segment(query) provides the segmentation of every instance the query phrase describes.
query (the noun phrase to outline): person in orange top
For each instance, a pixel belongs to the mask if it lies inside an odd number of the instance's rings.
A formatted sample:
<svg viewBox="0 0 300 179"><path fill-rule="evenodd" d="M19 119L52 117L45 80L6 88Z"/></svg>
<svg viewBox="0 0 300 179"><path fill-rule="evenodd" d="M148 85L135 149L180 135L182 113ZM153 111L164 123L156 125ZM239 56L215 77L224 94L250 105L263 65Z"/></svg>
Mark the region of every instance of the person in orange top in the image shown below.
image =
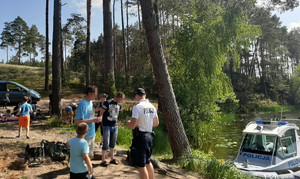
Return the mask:
<svg viewBox="0 0 300 179"><path fill-rule="evenodd" d="M33 110L32 111L32 106L26 102L28 102L28 98L29 97L25 96L23 98L23 103L24 104L20 105L17 115L20 115L19 120L19 128L18 133L20 134L16 137L18 138L20 137L21 131L21 127L26 127L26 138L28 139L30 138L29 135L30 116L30 114Z"/></svg>

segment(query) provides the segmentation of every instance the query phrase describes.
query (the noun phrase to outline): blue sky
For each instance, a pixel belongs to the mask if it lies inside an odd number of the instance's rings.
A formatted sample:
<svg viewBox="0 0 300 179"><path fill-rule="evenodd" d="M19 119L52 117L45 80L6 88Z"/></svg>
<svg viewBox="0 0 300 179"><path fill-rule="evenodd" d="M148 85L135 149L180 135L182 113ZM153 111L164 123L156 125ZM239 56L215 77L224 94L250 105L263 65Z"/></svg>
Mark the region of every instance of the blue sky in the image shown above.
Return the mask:
<svg viewBox="0 0 300 179"><path fill-rule="evenodd" d="M45 14L46 0L0 0L0 35L5 26L3 22L12 22L18 15L26 22L29 27L36 25L40 33L45 36ZM92 0L92 6L91 29L91 40L96 40L103 31L103 21L102 4L102 0ZM86 0L62 0L62 4L66 4L62 8L62 25L66 24L67 18L71 18L70 14L74 13L78 13L86 18ZM53 21L53 0L49 0L49 38L50 42L52 41ZM120 1L117 1L115 10L116 16L116 22L120 24ZM4 60L6 63L6 50L0 49L0 61ZM9 56L15 55L13 51L10 51ZM135 9L131 9L132 12ZM52 47L50 47L50 52Z"/></svg>
<svg viewBox="0 0 300 179"><path fill-rule="evenodd" d="M45 35L45 6L46 0L0 0L0 34L3 30L4 26L4 22L12 22L18 15L26 22L29 27L36 25L39 31L43 35ZM91 29L91 40L96 40L97 38L103 31L102 0L92 0L92 6ZM66 19L69 18L71 13L77 13L82 14L83 17L86 17L86 0L62 0L62 4L67 3L62 8L62 24L66 24ZM289 28L293 27L300 26L300 6L292 11L286 12L282 14L276 13L281 19L283 25ZM53 0L49 0L49 27L50 43L52 40ZM120 1L116 1L116 22L120 25ZM6 63L6 50L0 49L0 61L4 60ZM8 56L12 56L15 52L10 51ZM134 9L130 10L134 12ZM50 49L51 52L51 46Z"/></svg>
<svg viewBox="0 0 300 179"><path fill-rule="evenodd" d="M292 11L288 11L281 14L277 12L276 11L277 16L279 16L283 26L289 27L287 28L289 29L297 27L300 27L300 7L298 7L296 8Z"/></svg>

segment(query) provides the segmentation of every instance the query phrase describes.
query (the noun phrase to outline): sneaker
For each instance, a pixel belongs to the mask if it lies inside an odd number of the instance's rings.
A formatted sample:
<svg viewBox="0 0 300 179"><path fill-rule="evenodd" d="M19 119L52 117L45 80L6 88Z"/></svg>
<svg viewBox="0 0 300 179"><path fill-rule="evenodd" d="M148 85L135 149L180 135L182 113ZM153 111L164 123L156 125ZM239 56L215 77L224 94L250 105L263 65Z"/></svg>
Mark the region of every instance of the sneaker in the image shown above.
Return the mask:
<svg viewBox="0 0 300 179"><path fill-rule="evenodd" d="M17 136L16 137L16 138L20 138L20 135L19 135Z"/></svg>
<svg viewBox="0 0 300 179"><path fill-rule="evenodd" d="M30 139L30 137L28 136L25 137L28 139Z"/></svg>

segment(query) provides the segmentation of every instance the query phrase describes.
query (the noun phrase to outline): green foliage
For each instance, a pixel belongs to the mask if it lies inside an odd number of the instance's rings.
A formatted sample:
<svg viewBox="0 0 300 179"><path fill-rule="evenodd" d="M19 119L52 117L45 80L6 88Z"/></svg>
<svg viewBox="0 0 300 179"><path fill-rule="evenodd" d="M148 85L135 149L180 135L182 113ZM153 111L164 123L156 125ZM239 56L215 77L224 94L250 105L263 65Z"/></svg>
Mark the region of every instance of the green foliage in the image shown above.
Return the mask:
<svg viewBox="0 0 300 179"><path fill-rule="evenodd" d="M215 119L214 120L206 121L195 121L188 124L191 126L186 127L186 132L189 139L189 141L192 147L196 149L199 149L207 153L211 152L212 149L217 142L215 142L219 139L219 135L223 133L222 129L224 125L227 125L227 123L234 120L235 118L235 113L223 113Z"/></svg>
<svg viewBox="0 0 300 179"><path fill-rule="evenodd" d="M232 163L226 162L222 162L218 161L214 158L212 154L206 154L200 151L196 150L192 151L192 157L184 158L180 159L178 163L179 163L179 165L187 170L199 173L204 175L208 178L217 179L250 179L254 177L252 177L246 174L244 174L239 171L234 167Z"/></svg>
<svg viewBox="0 0 300 179"><path fill-rule="evenodd" d="M160 123L158 127L154 128L155 136L153 142L153 154L158 155L170 154L172 152L171 149L170 144L167 133L165 121L161 115L159 115L160 121ZM129 119L131 115L131 109L125 109L120 113L119 118L120 119L118 123L118 135L117 144L122 146L126 148L130 148L132 141L132 130L125 126L127 120L123 120L125 119Z"/></svg>
<svg viewBox="0 0 300 179"><path fill-rule="evenodd" d="M33 26L29 28L27 24L22 18L18 16L14 21L10 22L5 22L5 27L1 34L1 39L2 43L0 45L1 48L10 47L15 48L17 52L13 61L15 63L21 64L21 60L22 56L28 56L31 58L31 54L32 56L33 54L34 60L36 56L38 56L37 48L40 48L41 52L45 49L43 48L44 42L44 36L40 35L36 26L32 25ZM28 60L32 61L32 59Z"/></svg>
<svg viewBox="0 0 300 179"><path fill-rule="evenodd" d="M145 89L147 94L148 99L149 98L153 98L156 99L158 95L157 96L157 92L158 94L156 86L155 78L152 72L153 71L143 71L145 72L140 72L139 74L132 77L132 87L131 94L133 94L133 90L138 88L141 87Z"/></svg>
<svg viewBox="0 0 300 179"><path fill-rule="evenodd" d="M278 118L280 116L278 115L282 112L292 111L296 109L296 107L294 106L284 106L272 103L274 104L272 105L268 105L270 106L264 105L264 107L259 107L255 110L258 112L271 112L275 114L277 113Z"/></svg>
<svg viewBox="0 0 300 179"><path fill-rule="evenodd" d="M56 116L50 116L52 117L48 119L47 124L48 125L52 127L60 127L64 125L62 124L64 124L62 119L60 117Z"/></svg>
<svg viewBox="0 0 300 179"><path fill-rule="evenodd" d="M300 89L299 91L300 87L300 65L298 65L298 66L295 70L294 74L291 77L290 83L291 95L291 102L294 104L300 104Z"/></svg>
<svg viewBox="0 0 300 179"><path fill-rule="evenodd" d="M220 107L220 111L227 113L233 113L237 112L237 110L239 107L238 102L239 104L239 100L236 99L236 95L232 92L230 93L226 96L224 96L218 100L217 101L218 106Z"/></svg>
<svg viewBox="0 0 300 179"><path fill-rule="evenodd" d="M195 6L191 6L191 14L183 18L182 30L178 31L173 42L172 52L176 60L170 61L170 74L172 78L173 85L185 129L191 145L194 148L199 148L207 152L211 151L215 139L216 133L221 131L223 122L219 115L220 107L226 112L235 112L238 102L234 94L230 78L222 71L224 66L228 59L231 59L237 68L239 65L239 54L241 51L241 47L247 48L250 44L250 40L261 34L259 28L248 24L248 20L243 11L239 8L228 7L224 9L214 3L199 12Z"/></svg>
<svg viewBox="0 0 300 179"><path fill-rule="evenodd" d="M237 46L241 44L245 45L249 44L248 40L258 33L256 26L251 26L247 24L247 19L241 10L237 9L223 9L213 4L203 11L197 11L196 7L191 7L192 11L192 15L184 18L183 29L176 34L173 47L173 53L176 59L170 63L170 72L177 100L179 104L183 116L183 120L188 119L195 124L200 120L210 120L218 116L219 106L215 103L218 101L227 101L226 97L231 97L231 102L238 102L232 96L233 92L231 83L229 78L222 72L222 68L226 62L226 57L228 53L234 54L233 57L238 60L238 50Z"/></svg>
<svg viewBox="0 0 300 179"><path fill-rule="evenodd" d="M132 78L130 77L126 77L126 73L125 72L117 71L115 73L115 83L116 89L122 89L122 92L124 92L126 96L127 99L127 97L131 98L133 96L132 93L133 95L133 90L131 84L132 86L132 80L131 82ZM127 80L125 79L128 78ZM127 83L128 81L128 85ZM130 96L127 96L128 95Z"/></svg>
<svg viewBox="0 0 300 179"><path fill-rule="evenodd" d="M173 153L172 152L169 139L168 136L165 120L164 120L162 115L159 114L159 122L160 122L158 127L154 128L155 136L153 142L153 154L158 155L169 154Z"/></svg>
<svg viewBox="0 0 300 179"><path fill-rule="evenodd" d="M102 86L106 94L108 94L108 96L113 97L117 94L117 92L115 84L115 78L113 73L111 72L110 72L107 77L107 80L106 81Z"/></svg>
<svg viewBox="0 0 300 179"><path fill-rule="evenodd" d="M126 148L129 148L131 146L132 140L132 131L131 129L126 127L127 126L120 126L119 124L118 129L118 133L117 144L122 146Z"/></svg>

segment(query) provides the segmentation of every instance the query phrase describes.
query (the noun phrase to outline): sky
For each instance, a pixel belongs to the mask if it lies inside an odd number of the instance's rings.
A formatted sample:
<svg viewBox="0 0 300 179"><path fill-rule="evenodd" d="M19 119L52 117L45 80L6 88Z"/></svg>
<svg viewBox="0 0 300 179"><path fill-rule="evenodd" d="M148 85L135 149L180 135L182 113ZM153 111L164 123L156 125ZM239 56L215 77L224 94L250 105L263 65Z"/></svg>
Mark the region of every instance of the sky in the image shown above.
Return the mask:
<svg viewBox="0 0 300 179"><path fill-rule="evenodd" d="M26 22L29 27L36 25L39 31L39 33L45 36L45 16L46 0L0 0L0 35L5 27L5 22L11 22L15 20L19 16ZM103 23L102 0L92 0L91 27L91 41L97 40L100 34L103 33ZM62 26L66 23L68 18L70 18L72 13L77 13L81 14L86 19L86 0L61 0L63 5L62 8ZM52 42L53 26L53 0L49 0L49 41ZM121 12L120 7L120 1L117 1L115 10L116 16L116 23L121 24L120 17L119 18ZM6 49L0 49L0 62L6 62ZM10 51L9 50L9 58L16 52ZM50 45L49 49L51 53L52 48ZM134 8L129 10L130 12L134 11ZM24 57L23 60L27 60Z"/></svg>
<svg viewBox="0 0 300 179"><path fill-rule="evenodd" d="M29 27L36 25L40 33L45 36L45 14L46 0L0 0L0 35L3 30L5 22L12 22L18 15L26 22ZM102 0L92 0L91 30L91 40L97 40L98 36L103 32L103 21L102 4ZM68 18L72 17L69 15L73 13L78 13L86 18L86 0L62 0L62 4L66 4L62 8L62 25L66 24ZM287 26L289 29L295 27L300 27L300 6L292 11L285 12L281 14L274 12L280 17L283 26ZM53 19L53 0L49 0L49 38L50 42L52 41ZM120 25L120 1L117 1L116 6L116 23ZM3 59L6 63L6 50L0 49L0 63ZM16 52L10 51L9 54L9 58ZM51 45L48 49L52 50ZM131 8L131 12L135 11Z"/></svg>

